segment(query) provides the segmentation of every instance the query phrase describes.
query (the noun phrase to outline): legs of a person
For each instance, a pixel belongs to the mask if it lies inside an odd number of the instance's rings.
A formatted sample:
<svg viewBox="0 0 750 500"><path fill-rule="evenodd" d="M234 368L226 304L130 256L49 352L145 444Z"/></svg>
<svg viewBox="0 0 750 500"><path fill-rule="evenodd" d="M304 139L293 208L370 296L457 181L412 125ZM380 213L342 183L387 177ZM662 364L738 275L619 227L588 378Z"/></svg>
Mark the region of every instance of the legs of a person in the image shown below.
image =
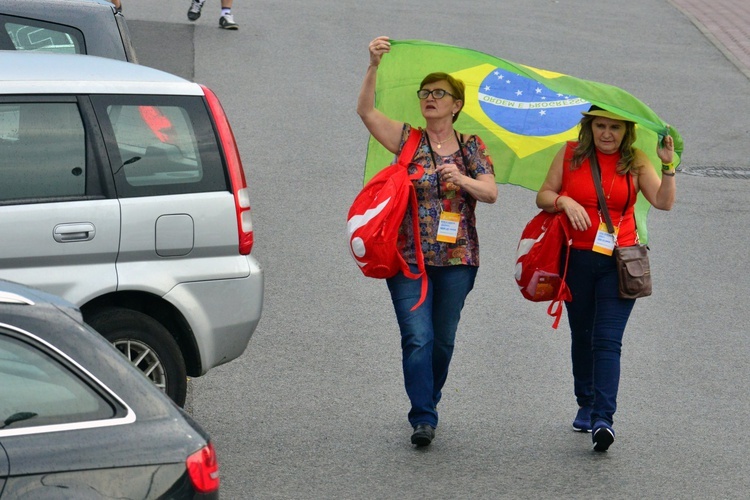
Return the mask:
<svg viewBox="0 0 750 500"><path fill-rule="evenodd" d="M566 282L572 294L573 300L565 303L571 332L571 351L572 369L574 381L574 392L579 406L591 408L594 404L594 365L592 347L592 335L596 310L595 305L595 276L592 257L593 252L576 250L571 250Z"/></svg>
<svg viewBox="0 0 750 500"><path fill-rule="evenodd" d="M222 0L221 3L222 8L230 9L232 8L233 0Z"/></svg>
<svg viewBox="0 0 750 500"><path fill-rule="evenodd" d="M421 294L421 280L410 280L401 273L386 280L391 295L401 334L402 358L405 388L411 403L411 408L408 415L409 422L414 427L419 424L427 424L437 428L438 416L433 403L433 385L432 358L434 337L432 318L432 283L429 284L427 297L422 305L414 311L410 310L418 301Z"/></svg>
<svg viewBox="0 0 750 500"><path fill-rule="evenodd" d="M454 349L456 332L466 297L473 288L478 268L474 266L457 265L459 266L429 267L428 272L432 286L432 322L434 330L433 359L432 363L433 375L433 403L436 407L441 397L441 392L447 378L449 367Z"/></svg>
<svg viewBox="0 0 750 500"><path fill-rule="evenodd" d="M620 299L618 295L618 278L614 260L612 257L601 265L596 287L596 316L593 329L592 342L595 399L591 419L593 423L601 419L611 426L613 422L613 416L616 410L620 375L621 349L624 331L631 312L635 303L634 299Z"/></svg>
<svg viewBox="0 0 750 500"><path fill-rule="evenodd" d="M571 346L575 392L579 406L592 408L591 423L601 420L612 426L619 386L621 349L624 330L635 301L620 299L618 295L618 280L614 258L590 251L572 250L566 282L571 290L573 301L566 303L571 331L572 342Z"/></svg>

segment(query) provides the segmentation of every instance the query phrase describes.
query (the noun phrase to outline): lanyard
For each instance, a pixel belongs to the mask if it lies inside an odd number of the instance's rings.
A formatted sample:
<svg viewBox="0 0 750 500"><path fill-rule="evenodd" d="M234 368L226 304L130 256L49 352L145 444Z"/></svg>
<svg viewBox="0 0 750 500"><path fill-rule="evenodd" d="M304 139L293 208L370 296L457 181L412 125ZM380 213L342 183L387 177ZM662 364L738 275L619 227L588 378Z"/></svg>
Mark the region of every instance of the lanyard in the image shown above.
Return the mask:
<svg viewBox="0 0 750 500"><path fill-rule="evenodd" d="M437 172L437 166L438 166L435 154L430 142L429 136L425 129L425 136L433 164L436 171L437 181L437 191L438 199L442 200L441 180ZM454 130L457 142L459 145L459 149L461 153L464 168L468 173L468 162L464 150L464 145L461 141L457 131ZM438 203L440 204L442 211L442 203Z"/></svg>

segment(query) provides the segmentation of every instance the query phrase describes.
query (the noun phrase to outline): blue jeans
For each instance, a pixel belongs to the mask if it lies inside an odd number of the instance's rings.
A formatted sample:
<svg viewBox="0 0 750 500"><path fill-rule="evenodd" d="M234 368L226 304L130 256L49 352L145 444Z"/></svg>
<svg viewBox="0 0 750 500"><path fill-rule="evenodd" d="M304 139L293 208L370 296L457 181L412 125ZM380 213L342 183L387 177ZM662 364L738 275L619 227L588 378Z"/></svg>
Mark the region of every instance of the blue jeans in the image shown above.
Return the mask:
<svg viewBox="0 0 750 500"><path fill-rule="evenodd" d="M427 266L428 292L424 303L414 311L409 311L420 297L421 281L408 279L401 273L386 280L389 289L401 332L402 357L405 387L412 406L407 416L411 425L428 424L437 428L438 418L436 407L441 397L441 391L446 380L454 348L455 336L461 313L466 297L473 287L478 268L474 266L458 265L445 267ZM411 270L416 273L416 265Z"/></svg>
<svg viewBox="0 0 750 500"><path fill-rule="evenodd" d="M575 394L579 406L592 408L591 421L603 420L612 426L615 411L620 375L620 362L623 334L635 301L634 299L619 299L618 294L618 279L614 257L587 250L571 250L566 282L572 293L573 300L566 303L571 334L571 352Z"/></svg>

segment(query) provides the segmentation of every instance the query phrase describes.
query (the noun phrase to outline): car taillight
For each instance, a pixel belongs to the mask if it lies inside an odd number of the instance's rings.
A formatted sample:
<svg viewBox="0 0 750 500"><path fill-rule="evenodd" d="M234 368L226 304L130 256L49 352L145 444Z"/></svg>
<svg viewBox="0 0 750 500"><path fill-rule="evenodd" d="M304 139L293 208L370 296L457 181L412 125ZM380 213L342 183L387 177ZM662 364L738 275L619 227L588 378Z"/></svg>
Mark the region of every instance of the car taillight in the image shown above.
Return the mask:
<svg viewBox="0 0 750 500"><path fill-rule="evenodd" d="M218 490L220 481L219 477L217 457L212 443L209 442L206 446L188 457L186 463L189 476L194 488L200 493L208 493Z"/></svg>
<svg viewBox="0 0 750 500"><path fill-rule="evenodd" d="M245 255L250 254L253 244L253 232L248 190L244 172L237 145L234 135L225 113L216 95L207 86L200 85L204 92L210 110L217 127L221 145L226 159L234 196L238 227L239 245L239 253Z"/></svg>

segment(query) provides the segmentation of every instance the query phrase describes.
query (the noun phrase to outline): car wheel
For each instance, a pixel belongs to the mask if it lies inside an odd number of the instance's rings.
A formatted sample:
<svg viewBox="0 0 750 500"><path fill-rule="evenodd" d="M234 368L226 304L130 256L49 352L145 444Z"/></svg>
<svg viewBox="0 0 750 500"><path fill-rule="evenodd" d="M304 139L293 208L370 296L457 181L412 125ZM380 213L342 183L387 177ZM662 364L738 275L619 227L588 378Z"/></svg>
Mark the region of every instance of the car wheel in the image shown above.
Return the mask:
<svg viewBox="0 0 750 500"><path fill-rule="evenodd" d="M122 308L106 308L86 319L87 323L115 346L123 355L158 387L164 391L179 406L184 406L187 389L187 378L185 364L177 343L168 330L160 323L151 317L138 311Z"/></svg>

